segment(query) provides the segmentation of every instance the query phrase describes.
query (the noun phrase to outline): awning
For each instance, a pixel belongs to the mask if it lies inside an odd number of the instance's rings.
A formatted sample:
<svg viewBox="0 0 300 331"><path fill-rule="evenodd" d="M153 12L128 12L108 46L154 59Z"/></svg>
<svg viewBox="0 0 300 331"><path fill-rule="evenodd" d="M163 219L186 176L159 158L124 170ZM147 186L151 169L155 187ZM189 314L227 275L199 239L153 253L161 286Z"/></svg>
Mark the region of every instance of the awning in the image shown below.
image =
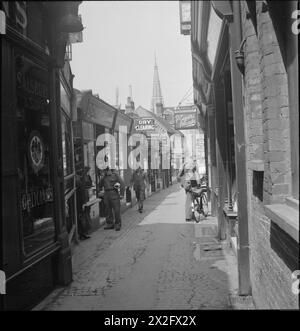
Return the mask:
<svg viewBox="0 0 300 331"><path fill-rule="evenodd" d="M89 91L82 93L81 99L78 105L78 107L82 110L81 119L87 122L93 123L94 124L98 124L108 128L112 128L114 117L117 109L100 99L96 97Z"/></svg>

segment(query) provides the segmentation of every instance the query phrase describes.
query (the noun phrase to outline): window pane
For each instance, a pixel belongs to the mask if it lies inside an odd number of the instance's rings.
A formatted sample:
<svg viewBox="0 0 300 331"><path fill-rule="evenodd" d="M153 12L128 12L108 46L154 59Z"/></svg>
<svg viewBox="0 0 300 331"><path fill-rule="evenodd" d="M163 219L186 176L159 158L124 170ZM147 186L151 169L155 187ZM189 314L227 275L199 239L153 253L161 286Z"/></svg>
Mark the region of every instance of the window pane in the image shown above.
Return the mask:
<svg viewBox="0 0 300 331"><path fill-rule="evenodd" d="M17 84L18 147L18 165L20 192L20 201L23 232L23 244L25 256L55 241L55 236L53 196L53 181L50 163L50 132L48 82L48 72L43 68L35 64L20 54L16 56Z"/></svg>

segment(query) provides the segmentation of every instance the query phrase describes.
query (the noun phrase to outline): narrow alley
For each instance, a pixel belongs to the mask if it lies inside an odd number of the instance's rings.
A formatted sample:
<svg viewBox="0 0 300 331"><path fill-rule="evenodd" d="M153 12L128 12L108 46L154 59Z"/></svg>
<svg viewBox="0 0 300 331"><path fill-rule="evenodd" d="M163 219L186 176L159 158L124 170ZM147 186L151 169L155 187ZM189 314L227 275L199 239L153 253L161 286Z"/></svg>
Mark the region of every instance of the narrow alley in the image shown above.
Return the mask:
<svg viewBox="0 0 300 331"><path fill-rule="evenodd" d="M210 310L299 310L300 277L299 254L299 91L298 39L300 31L299 1L239 0L213 1L102 1L0 1L1 62L1 166L2 213L0 219L0 311L98 311L121 316L123 311L145 312L170 311L177 324L180 311L194 310L194 317ZM105 325L116 325L107 320Z"/></svg>
<svg viewBox="0 0 300 331"><path fill-rule="evenodd" d="M237 288L237 270L232 251L228 251L215 239L217 226L215 218L209 217L197 224L192 222L186 224L184 216L184 191L177 183L168 189L159 192L146 199L145 212L141 214L137 212L136 207L130 209L123 214L122 221L122 230L118 232L101 228L95 232L90 240L82 242L73 251L73 281L69 287L55 290L51 295L35 308L35 310L122 310L181 309L230 309L229 295L235 292Z"/></svg>

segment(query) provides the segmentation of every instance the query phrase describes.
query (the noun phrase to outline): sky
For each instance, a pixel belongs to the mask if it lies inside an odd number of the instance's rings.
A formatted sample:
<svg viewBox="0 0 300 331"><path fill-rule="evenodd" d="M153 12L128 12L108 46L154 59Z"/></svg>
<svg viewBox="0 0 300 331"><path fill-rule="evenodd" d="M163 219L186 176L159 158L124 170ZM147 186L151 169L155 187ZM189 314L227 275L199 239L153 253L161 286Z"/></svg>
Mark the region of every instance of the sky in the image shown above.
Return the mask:
<svg viewBox="0 0 300 331"><path fill-rule="evenodd" d="M79 7L79 13L82 17L82 22L84 27L83 34L83 43L72 44L72 57L71 66L74 76L74 87L80 90L92 89L94 94L98 94L101 99L113 105L116 103L116 88L119 87L119 101L123 109L129 95L129 85L132 85L132 95L136 108L140 105L149 109L152 95L154 64L154 56L156 55L162 92L165 106L177 106L181 99L192 86L192 62L190 36L180 35L179 1L83 1Z"/></svg>

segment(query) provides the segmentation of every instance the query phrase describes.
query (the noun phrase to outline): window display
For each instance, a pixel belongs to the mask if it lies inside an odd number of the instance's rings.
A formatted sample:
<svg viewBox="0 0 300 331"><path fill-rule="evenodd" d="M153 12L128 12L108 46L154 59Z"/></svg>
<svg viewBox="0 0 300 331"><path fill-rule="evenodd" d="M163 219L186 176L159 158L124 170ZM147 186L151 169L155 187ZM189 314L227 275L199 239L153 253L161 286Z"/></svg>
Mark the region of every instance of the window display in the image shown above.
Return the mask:
<svg viewBox="0 0 300 331"><path fill-rule="evenodd" d="M49 99L47 84L48 84L48 74L47 69L31 61L21 54L17 54L15 59L17 83L17 94L18 144L18 167L20 191L20 204L22 224L22 230L23 252L25 256L29 255L55 241L54 205L53 180L50 164L51 153L50 136Z"/></svg>

